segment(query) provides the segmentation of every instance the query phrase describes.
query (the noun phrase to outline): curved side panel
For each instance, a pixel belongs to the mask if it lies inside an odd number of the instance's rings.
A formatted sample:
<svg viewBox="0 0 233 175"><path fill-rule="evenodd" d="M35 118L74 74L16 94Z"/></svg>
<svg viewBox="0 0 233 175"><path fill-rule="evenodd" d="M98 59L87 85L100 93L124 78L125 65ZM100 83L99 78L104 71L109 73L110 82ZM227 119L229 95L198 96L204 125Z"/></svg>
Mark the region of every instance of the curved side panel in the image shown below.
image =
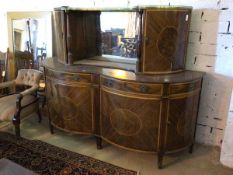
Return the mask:
<svg viewBox="0 0 233 175"><path fill-rule="evenodd" d="M143 151L156 152L157 150L159 120L160 112L160 98L156 99L150 98L145 98L140 96L134 95L128 95L125 93L114 92L114 90L108 89L102 87L101 90L101 134L104 138L117 145L132 149Z"/></svg>
<svg viewBox="0 0 233 175"><path fill-rule="evenodd" d="M90 85L85 85L77 83L68 84L64 84L53 79L47 77L46 82L47 80L47 90L48 102L50 117L51 122L56 126L65 130L74 132L87 133L91 134L93 132L92 101L92 96L91 89Z"/></svg>

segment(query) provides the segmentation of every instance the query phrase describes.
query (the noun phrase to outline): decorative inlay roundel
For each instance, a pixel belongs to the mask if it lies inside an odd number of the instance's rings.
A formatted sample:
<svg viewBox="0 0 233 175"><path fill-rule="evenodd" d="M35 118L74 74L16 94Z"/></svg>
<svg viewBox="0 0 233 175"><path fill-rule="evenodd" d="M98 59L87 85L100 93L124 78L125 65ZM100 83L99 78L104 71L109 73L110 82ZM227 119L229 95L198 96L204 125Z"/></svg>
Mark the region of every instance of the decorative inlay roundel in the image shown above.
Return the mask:
<svg viewBox="0 0 233 175"><path fill-rule="evenodd" d="M166 57L170 57L175 53L177 44L177 35L178 35L177 31L175 27L167 27L163 30L162 30L160 34L157 42L157 46L160 53L162 55Z"/></svg>
<svg viewBox="0 0 233 175"><path fill-rule="evenodd" d="M138 115L135 113L127 109L119 108L117 109L116 109L111 113L110 118L111 124L114 129L121 135L130 136L135 135L141 130L142 124L140 119Z"/></svg>

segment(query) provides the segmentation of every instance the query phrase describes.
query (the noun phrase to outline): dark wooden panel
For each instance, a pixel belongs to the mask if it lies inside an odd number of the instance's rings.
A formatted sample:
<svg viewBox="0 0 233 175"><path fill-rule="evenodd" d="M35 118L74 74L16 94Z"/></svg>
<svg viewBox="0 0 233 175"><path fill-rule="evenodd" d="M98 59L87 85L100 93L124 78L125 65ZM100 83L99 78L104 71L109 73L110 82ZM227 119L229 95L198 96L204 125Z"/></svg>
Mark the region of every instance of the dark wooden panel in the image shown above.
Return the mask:
<svg viewBox="0 0 233 175"><path fill-rule="evenodd" d="M140 96L133 95L121 94L109 91L101 87L101 135L108 140L118 145L133 149L144 151L151 151L155 152L157 150L158 132L159 123L160 107L160 99L144 98Z"/></svg>
<svg viewBox="0 0 233 175"><path fill-rule="evenodd" d="M151 94L161 96L162 94L162 84L153 84L141 83L137 83L125 81L118 80L105 77L101 77L101 85L114 89L127 92L136 93L147 94Z"/></svg>
<svg viewBox="0 0 233 175"><path fill-rule="evenodd" d="M168 104L168 116L166 134L166 141L165 145L166 151L171 151L183 148L188 146L192 144L194 139L194 134L196 122L198 106L199 97L199 93L194 93L193 96L178 98L169 99Z"/></svg>
<svg viewBox="0 0 233 175"><path fill-rule="evenodd" d="M201 88L201 80L197 80L197 81L187 83L183 83L171 84L169 87L169 94L172 94L170 95L175 94L186 93L197 90Z"/></svg>
<svg viewBox="0 0 233 175"><path fill-rule="evenodd" d="M69 84L65 84L59 83L55 80L46 77L46 95L48 103L50 120L56 126L63 129L68 131L84 133L88 134L93 133L93 123L92 94L90 85L85 85L77 83Z"/></svg>
<svg viewBox="0 0 233 175"><path fill-rule="evenodd" d="M67 24L67 39L68 59L70 64L71 64L75 61L85 58L92 57L92 56L101 55L101 43L100 16L100 12L96 12L92 11L93 12L75 11L68 11L66 12Z"/></svg>
<svg viewBox="0 0 233 175"><path fill-rule="evenodd" d="M91 83L92 79L91 78L91 74L79 73L73 73L63 72L59 72L53 71L46 69L46 76L54 78L58 79L56 80L61 80L68 83L73 82L74 82Z"/></svg>
<svg viewBox="0 0 233 175"><path fill-rule="evenodd" d="M143 72L150 73L168 72L182 70L185 68L185 61L187 42L189 23L190 14L191 10L181 10L165 9L163 10L157 9L153 10L145 10L144 15L144 24L143 40L142 67Z"/></svg>
<svg viewBox="0 0 233 175"><path fill-rule="evenodd" d="M66 40L66 24L65 15L64 11L54 11L53 14L53 18L52 22L53 26L53 33L52 31L53 37L53 56L57 57L59 62L64 63L62 64L67 64L67 57Z"/></svg>

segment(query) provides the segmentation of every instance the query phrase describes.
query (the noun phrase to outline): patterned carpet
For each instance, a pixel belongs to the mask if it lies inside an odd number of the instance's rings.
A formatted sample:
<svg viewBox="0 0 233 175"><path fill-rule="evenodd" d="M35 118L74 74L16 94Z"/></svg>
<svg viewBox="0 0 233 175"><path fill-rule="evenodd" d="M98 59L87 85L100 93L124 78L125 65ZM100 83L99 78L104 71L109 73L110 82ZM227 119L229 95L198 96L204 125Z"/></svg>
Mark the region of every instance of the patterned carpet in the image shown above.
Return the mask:
<svg viewBox="0 0 233 175"><path fill-rule="evenodd" d="M49 175L136 175L137 172L129 170L119 167L113 165L93 158L69 151L51 145L37 140L29 140L22 138L18 138L11 134L3 132L0 132L0 158L5 158L10 160L28 169L33 171L38 174Z"/></svg>

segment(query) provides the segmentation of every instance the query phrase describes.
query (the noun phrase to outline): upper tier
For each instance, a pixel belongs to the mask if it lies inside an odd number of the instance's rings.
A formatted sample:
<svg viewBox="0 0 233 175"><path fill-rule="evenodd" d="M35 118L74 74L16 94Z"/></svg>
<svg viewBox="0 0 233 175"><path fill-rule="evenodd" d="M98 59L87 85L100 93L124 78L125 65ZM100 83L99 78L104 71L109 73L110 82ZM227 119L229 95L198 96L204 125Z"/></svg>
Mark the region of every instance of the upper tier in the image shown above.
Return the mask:
<svg viewBox="0 0 233 175"><path fill-rule="evenodd" d="M111 54L117 52L118 56L128 61L133 57L136 61L135 70L138 72L149 74L155 74L179 72L185 69L185 62L189 28L191 11L191 7L137 7L130 9L80 9L67 7L65 8L56 8L53 13L53 55L58 58L58 61L62 63L71 65L80 61L81 60L93 57L100 57L104 54ZM101 17L102 13L110 13L112 12L119 14L122 12L128 12L128 26L123 33L118 31L104 31L101 27L103 21ZM117 19L114 18L109 21L114 21Z"/></svg>

